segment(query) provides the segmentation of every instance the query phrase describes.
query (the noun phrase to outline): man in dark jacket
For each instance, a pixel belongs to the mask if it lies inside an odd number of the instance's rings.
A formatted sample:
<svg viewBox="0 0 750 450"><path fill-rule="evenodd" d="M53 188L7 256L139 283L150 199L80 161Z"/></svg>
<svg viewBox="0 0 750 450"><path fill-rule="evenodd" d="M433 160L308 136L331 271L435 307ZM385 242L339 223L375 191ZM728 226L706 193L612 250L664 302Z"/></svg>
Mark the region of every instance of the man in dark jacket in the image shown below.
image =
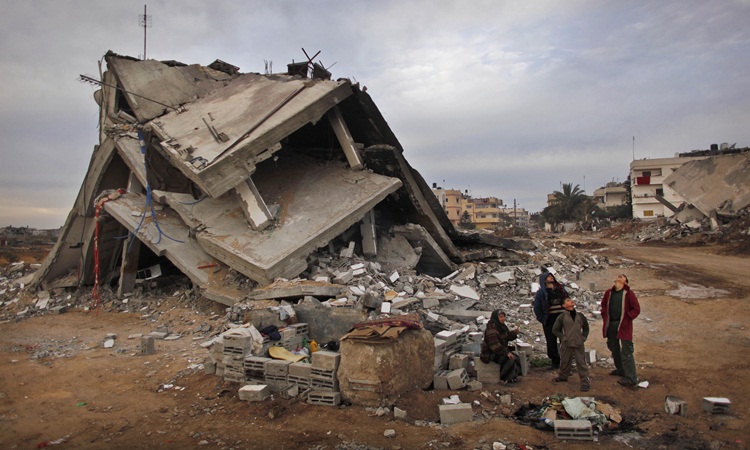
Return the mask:
<svg viewBox="0 0 750 450"><path fill-rule="evenodd" d="M495 309L492 313L489 321L486 326L483 340L481 344L481 351L480 358L483 363L497 362L500 366L500 381L511 382L515 382L520 361L518 361L518 357L512 353L508 343L518 338L518 329L511 331L505 323L506 316L504 312Z"/></svg>
<svg viewBox="0 0 750 450"><path fill-rule="evenodd" d="M601 311L603 323L603 337L607 339L607 345L612 354L616 369L609 374L622 377L617 382L624 386L634 386L638 384L638 380L634 358L633 331L633 320L640 314L640 307L637 297L628 284L627 275L621 274L616 277L613 287L606 291L601 302Z"/></svg>
<svg viewBox="0 0 750 450"><path fill-rule="evenodd" d="M563 301L570 296L561 284L557 281L552 273L546 271L540 275L539 280L540 287L536 293L533 304L534 313L538 321L542 324L547 345L547 355L552 362L552 369L558 369L560 365L560 359L558 339L552 331L555 321L563 311Z"/></svg>

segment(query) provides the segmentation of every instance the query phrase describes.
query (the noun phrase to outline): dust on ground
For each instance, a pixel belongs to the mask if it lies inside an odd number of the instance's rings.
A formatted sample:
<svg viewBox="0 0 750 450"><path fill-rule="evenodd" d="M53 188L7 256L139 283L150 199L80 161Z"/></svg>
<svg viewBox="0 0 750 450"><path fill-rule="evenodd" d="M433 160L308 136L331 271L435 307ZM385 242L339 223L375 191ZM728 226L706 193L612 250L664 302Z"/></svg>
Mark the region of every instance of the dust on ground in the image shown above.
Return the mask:
<svg viewBox="0 0 750 450"><path fill-rule="evenodd" d="M209 303L195 304L165 297L161 301L159 323L167 323L182 336L177 341L158 341L156 354L139 357L139 339L127 339L154 330L154 317L130 313L73 311L0 324L0 448L30 448L59 445L63 448L207 448L330 449L492 448L493 442L502 442L512 448L590 448L591 442L558 441L551 431L540 430L517 416L517 412L540 403L554 393L580 396L575 375L565 386L551 383L554 373L537 367L513 387L485 384L481 391L419 391L403 396L395 405L407 412L407 420L395 420L391 411L347 405L333 407L308 405L298 398L286 399L277 396L260 403L239 402L237 391L240 386L204 373L200 366L208 354L201 346L201 324L215 324L222 307ZM599 436L598 448L747 448L750 441L750 382L750 342L747 276L750 272L750 258L744 255L727 255L725 247L661 247L611 239L596 234L561 237L565 242L606 255L611 262L608 270L585 272L579 283L594 284L599 292L609 287L617 273L626 271L643 307L634 332L639 377L649 382L648 388L623 388L609 375L610 367L593 367L592 390L587 394L620 409L625 422L618 432ZM443 398L455 394L473 406L474 421L452 425L439 425L438 406ZM732 402L730 414L712 415L701 411L702 397L728 397ZM668 415L664 410L664 398L671 394L682 398L689 404L687 417ZM602 322L593 322L588 346L604 356L608 353L600 332ZM102 347L109 332L116 335L114 348ZM513 405L503 405L498 398L511 393ZM395 437L385 437L384 430L395 430Z"/></svg>

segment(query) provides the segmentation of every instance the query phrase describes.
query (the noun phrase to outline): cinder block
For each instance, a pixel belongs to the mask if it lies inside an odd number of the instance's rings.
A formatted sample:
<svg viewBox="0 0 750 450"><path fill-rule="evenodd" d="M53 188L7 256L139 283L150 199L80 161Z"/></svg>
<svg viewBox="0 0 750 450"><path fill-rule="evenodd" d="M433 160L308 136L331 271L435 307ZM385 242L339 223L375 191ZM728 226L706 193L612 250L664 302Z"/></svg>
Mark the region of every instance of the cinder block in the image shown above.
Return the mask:
<svg viewBox="0 0 750 450"><path fill-rule="evenodd" d="M311 367L309 374L311 379L330 380L336 380L336 371L332 370L321 369L316 367Z"/></svg>
<svg viewBox="0 0 750 450"><path fill-rule="evenodd" d="M480 382L476 380L472 380L467 383L467 390L470 391L478 391L482 389L484 385Z"/></svg>
<svg viewBox="0 0 750 450"><path fill-rule="evenodd" d="M290 384L287 379L287 375L272 375L266 374L263 381L270 389L276 392L280 391L286 388Z"/></svg>
<svg viewBox="0 0 750 450"><path fill-rule="evenodd" d="M486 364L477 359L475 361L475 367L477 374L477 380L485 384L495 384L499 383L500 373L500 368L499 364L492 362Z"/></svg>
<svg viewBox="0 0 750 450"><path fill-rule="evenodd" d="M320 379L310 377L310 388L317 391L328 391L339 392L339 384L337 379Z"/></svg>
<svg viewBox="0 0 750 450"><path fill-rule="evenodd" d="M707 397L703 398L702 405L702 409L707 412L713 414L723 414L728 413L730 408L731 402L728 398Z"/></svg>
<svg viewBox="0 0 750 450"><path fill-rule="evenodd" d="M337 370L340 362L341 353L322 350L312 353L312 366L318 368L330 370Z"/></svg>
<svg viewBox="0 0 750 450"><path fill-rule="evenodd" d="M212 361L208 361L204 362L204 373L207 375L215 374L217 366L216 362Z"/></svg>
<svg viewBox="0 0 750 450"><path fill-rule="evenodd" d="M285 377L288 373L288 368L292 363L291 361L271 359L271 360L265 362L264 366L264 370L266 375L283 376Z"/></svg>
<svg viewBox="0 0 750 450"><path fill-rule="evenodd" d="M289 329L290 328L295 330L297 335L306 336L309 334L309 327L307 323L296 323L298 324L289 325Z"/></svg>
<svg viewBox="0 0 750 450"><path fill-rule="evenodd" d="M670 414L683 416L687 416L687 403L682 399L678 397L674 396L667 396L665 399L665 411Z"/></svg>
<svg viewBox="0 0 750 450"><path fill-rule="evenodd" d="M246 385L239 389L239 396L240 400L247 401L262 401L270 396L270 388L266 385Z"/></svg>
<svg viewBox="0 0 750 450"><path fill-rule="evenodd" d="M530 344L522 342L518 342L514 345L516 346L516 350L518 353L525 352L529 359L530 359L532 355L533 350L533 346Z"/></svg>
<svg viewBox="0 0 750 450"><path fill-rule="evenodd" d="M448 366L449 370L467 369L469 364L469 359L468 355L464 354L454 354L450 357Z"/></svg>
<svg viewBox="0 0 750 450"><path fill-rule="evenodd" d="M530 358L526 352L517 352L517 356L518 355L521 368L521 372L520 375L523 376L527 376L529 372L530 368Z"/></svg>
<svg viewBox="0 0 750 450"><path fill-rule="evenodd" d="M584 440L593 440L593 435L592 424L587 420L554 420L554 428L555 436L559 439Z"/></svg>
<svg viewBox="0 0 750 450"><path fill-rule="evenodd" d="M454 348L449 348L443 353L441 361L441 366L444 367L449 367L449 362L451 357L459 352Z"/></svg>
<svg viewBox="0 0 750 450"><path fill-rule="evenodd" d="M433 388L436 390L448 390L448 376L451 372L444 370L436 372L433 378ZM499 378L499 373L498 376Z"/></svg>
<svg viewBox="0 0 750 450"><path fill-rule="evenodd" d="M288 370L288 375L298 377L309 378L310 376L312 366L308 363L296 362L289 365Z"/></svg>
<svg viewBox="0 0 750 450"><path fill-rule="evenodd" d="M585 352L585 359L588 365L592 366L596 363L597 359L596 350L594 349L586 349Z"/></svg>
<svg viewBox="0 0 750 450"><path fill-rule="evenodd" d="M473 416L471 404L467 403L459 403L461 404L447 405L439 405L440 421L443 425L472 421Z"/></svg>
<svg viewBox="0 0 750 450"><path fill-rule="evenodd" d="M147 355L151 355L155 353L155 336L141 336L141 355L145 356Z"/></svg>
<svg viewBox="0 0 750 450"><path fill-rule="evenodd" d="M339 392L323 391L314 390L308 393L308 403L313 405L334 406L340 404L341 398Z"/></svg>
<svg viewBox="0 0 750 450"><path fill-rule="evenodd" d="M243 365L244 369L263 373L265 370L265 363L272 360L272 358L263 357L257 356L248 356L244 358Z"/></svg>
<svg viewBox="0 0 750 450"><path fill-rule="evenodd" d="M287 375L287 383L302 387L309 387L310 385L310 380L309 376L305 377L301 376Z"/></svg>
<svg viewBox="0 0 750 450"><path fill-rule="evenodd" d="M458 369L448 372L447 379L448 385L451 390L456 390L465 388L468 381L468 375L466 369Z"/></svg>
<svg viewBox="0 0 750 450"><path fill-rule="evenodd" d="M297 330L293 328L287 327L285 327L278 330L281 336L281 340L287 340L292 338L296 336L297 334Z"/></svg>
<svg viewBox="0 0 750 450"><path fill-rule="evenodd" d="M450 346L451 345L456 343L457 332L455 331L454 331L445 330L440 332L435 335L435 338L446 342L446 345Z"/></svg>

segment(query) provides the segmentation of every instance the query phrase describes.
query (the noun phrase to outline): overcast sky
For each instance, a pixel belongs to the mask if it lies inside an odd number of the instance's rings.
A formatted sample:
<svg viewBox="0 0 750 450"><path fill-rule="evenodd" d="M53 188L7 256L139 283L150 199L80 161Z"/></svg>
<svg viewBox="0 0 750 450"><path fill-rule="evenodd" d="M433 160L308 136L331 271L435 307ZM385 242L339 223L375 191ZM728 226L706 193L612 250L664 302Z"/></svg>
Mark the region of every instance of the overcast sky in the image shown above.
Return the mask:
<svg viewBox="0 0 750 450"><path fill-rule="evenodd" d="M305 60L302 48L329 66L334 78L349 78L365 86L405 149L405 157L429 183L469 191L475 197L495 196L535 212L545 208L547 194L570 182L589 193L609 181L624 181L632 159L664 157L725 142L750 147L750 0L607 1L603 0L517 1L205 1L121 1L0 0L0 55L2 67L0 74L0 224L55 229L63 224L83 180L94 145L98 143L95 88L77 81L79 73L98 77L98 63L107 50L140 58L143 53L143 30L138 24L145 2L152 25L147 31L147 58L208 65L217 58L240 67L242 72L264 72L264 61L272 61L274 71L283 71L288 62Z"/></svg>

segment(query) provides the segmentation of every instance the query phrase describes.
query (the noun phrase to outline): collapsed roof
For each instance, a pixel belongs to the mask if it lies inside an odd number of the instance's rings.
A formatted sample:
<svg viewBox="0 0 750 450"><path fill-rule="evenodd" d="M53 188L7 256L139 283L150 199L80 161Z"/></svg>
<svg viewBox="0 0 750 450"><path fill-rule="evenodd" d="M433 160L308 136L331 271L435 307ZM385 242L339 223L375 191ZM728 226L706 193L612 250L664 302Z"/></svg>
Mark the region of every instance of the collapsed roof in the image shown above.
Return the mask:
<svg viewBox="0 0 750 450"><path fill-rule="evenodd" d="M308 78L293 64L289 74L241 74L236 67L218 60L209 66L135 59L109 52L105 56L107 68L101 80L85 79L101 86L94 96L100 106L100 142L94 149L86 177L57 242L33 281L45 289L96 284L95 268L101 273L102 283L117 285L119 294L132 290L138 271L165 259L198 286L206 297L230 305L246 294L225 281L228 267L263 285L280 278L295 278L307 268L307 256L347 231L347 236L358 235L363 255L376 256L378 237L394 230L422 251L418 269L430 275L445 276L463 259L451 238L455 230L421 175L407 163L401 146L369 95L347 79Z"/></svg>

